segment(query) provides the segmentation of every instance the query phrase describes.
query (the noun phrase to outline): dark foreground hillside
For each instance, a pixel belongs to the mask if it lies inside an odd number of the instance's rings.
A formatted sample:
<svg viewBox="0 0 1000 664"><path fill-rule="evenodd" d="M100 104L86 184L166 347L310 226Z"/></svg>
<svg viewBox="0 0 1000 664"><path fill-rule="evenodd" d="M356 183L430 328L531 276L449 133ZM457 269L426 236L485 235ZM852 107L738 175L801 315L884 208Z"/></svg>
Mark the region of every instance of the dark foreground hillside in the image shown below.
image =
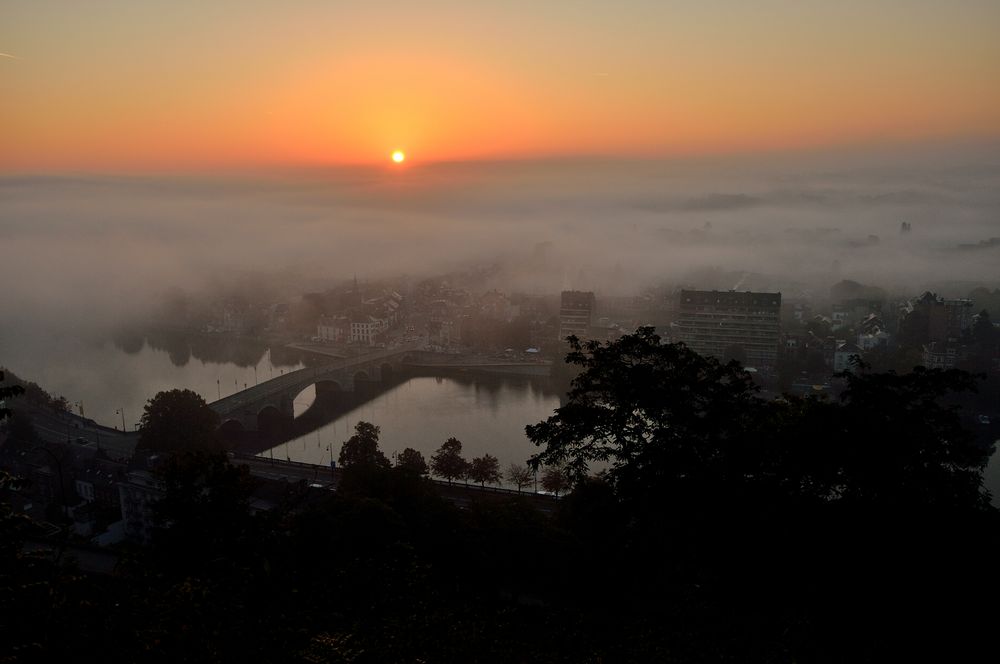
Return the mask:
<svg viewBox="0 0 1000 664"><path fill-rule="evenodd" d="M150 545L125 547L112 574L77 572L70 557L36 556L24 545L42 537L31 524L4 507L0 521L0 661L289 662L800 662L973 661L993 644L998 583L993 560L1000 547L1000 521L981 486L981 471L990 453L962 429L953 398L976 385L973 377L959 372L919 371L909 374L846 374L841 401L759 400L743 369L699 357L681 346L662 345L648 329L610 345L579 345L569 358L582 369L566 406L528 433L540 445L535 464L561 469L576 483L551 517L516 499L455 508L416 472L360 462L350 466L336 494L288 484L272 495L271 509L251 509L255 480L221 454L185 450L167 455L157 471L166 493L155 509L158 526ZM608 470L599 478L587 477L584 466L597 460Z"/></svg>

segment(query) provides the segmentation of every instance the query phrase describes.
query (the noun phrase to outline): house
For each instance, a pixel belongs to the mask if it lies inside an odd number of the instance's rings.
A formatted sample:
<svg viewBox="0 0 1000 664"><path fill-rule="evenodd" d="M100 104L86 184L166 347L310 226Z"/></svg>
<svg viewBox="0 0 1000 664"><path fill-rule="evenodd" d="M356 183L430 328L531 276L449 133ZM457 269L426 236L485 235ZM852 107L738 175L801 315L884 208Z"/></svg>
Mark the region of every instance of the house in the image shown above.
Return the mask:
<svg viewBox="0 0 1000 664"><path fill-rule="evenodd" d="M849 342L842 342L837 346L833 356L833 369L835 373L854 370L853 357L861 358L863 355L863 350L853 343Z"/></svg>

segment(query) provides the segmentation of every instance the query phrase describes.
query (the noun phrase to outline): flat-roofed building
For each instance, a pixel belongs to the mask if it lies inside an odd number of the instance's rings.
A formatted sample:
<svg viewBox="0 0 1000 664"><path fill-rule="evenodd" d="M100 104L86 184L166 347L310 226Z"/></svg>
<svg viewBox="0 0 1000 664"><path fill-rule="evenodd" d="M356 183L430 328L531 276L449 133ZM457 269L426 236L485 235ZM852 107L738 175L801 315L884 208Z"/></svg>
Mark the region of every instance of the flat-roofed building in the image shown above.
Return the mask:
<svg viewBox="0 0 1000 664"><path fill-rule="evenodd" d="M561 295L559 339L563 340L569 336L574 335L581 339L589 338L595 302L594 292L584 291L563 291Z"/></svg>
<svg viewBox="0 0 1000 664"><path fill-rule="evenodd" d="M724 359L740 350L747 366L759 368L773 368L776 363L780 339L781 293L682 290L680 294L675 338L701 354Z"/></svg>

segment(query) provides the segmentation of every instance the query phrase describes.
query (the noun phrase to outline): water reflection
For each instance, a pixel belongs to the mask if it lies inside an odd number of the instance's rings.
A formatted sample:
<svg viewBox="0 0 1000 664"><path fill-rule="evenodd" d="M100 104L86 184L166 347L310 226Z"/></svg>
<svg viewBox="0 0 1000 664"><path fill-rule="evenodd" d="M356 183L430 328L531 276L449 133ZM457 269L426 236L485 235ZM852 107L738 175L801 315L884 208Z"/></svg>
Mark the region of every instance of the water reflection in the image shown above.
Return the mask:
<svg viewBox="0 0 1000 664"><path fill-rule="evenodd" d="M306 366L298 351L277 347L269 348L267 344L247 339L237 341L225 336L169 334L120 334L109 340L49 330L27 329L0 336L0 362L18 375L38 383L54 395L66 397L77 412L82 408L85 416L109 427L122 427L120 411L126 412L126 428L133 429L139 420L147 401L160 391L178 388L193 390L210 402L253 384ZM226 349L235 341L236 348Z"/></svg>
<svg viewBox="0 0 1000 664"><path fill-rule="evenodd" d="M559 405L566 386L552 379L533 377L502 377L457 373L446 376L406 375L389 382L364 385L357 393L302 393L296 403L296 417L280 434L245 433L239 449L281 459L324 464L329 463L331 453L336 459L342 444L351 434L358 421L370 421L381 428L381 448L389 456L410 446L428 457L448 438L454 436L463 442L463 453L467 459L489 453L497 457L502 465L524 462L536 449L525 436L524 427L548 417Z"/></svg>
<svg viewBox="0 0 1000 664"><path fill-rule="evenodd" d="M119 331L113 340L116 347L130 355L139 354L147 344L152 349L166 352L175 367L184 367L193 358L204 363L233 364L242 368L258 367L266 359L270 367L286 368L299 366L306 363L306 354L296 350L280 346L274 347L253 338L210 333L192 334L188 332L165 330L150 330L142 332L132 329Z"/></svg>

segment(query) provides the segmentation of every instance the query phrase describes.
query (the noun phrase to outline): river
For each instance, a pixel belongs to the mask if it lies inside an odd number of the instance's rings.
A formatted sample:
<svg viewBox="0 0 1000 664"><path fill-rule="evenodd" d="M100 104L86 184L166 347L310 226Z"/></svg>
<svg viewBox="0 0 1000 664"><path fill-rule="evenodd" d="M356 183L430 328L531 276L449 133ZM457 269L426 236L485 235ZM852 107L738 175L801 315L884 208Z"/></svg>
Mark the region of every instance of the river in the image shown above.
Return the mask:
<svg viewBox="0 0 1000 664"><path fill-rule="evenodd" d="M460 439L466 459L491 453L504 465L523 462L536 449L524 435L524 426L546 419L558 405L563 387L548 379L470 375L400 377L393 384L373 386L356 398L332 404L315 404L311 387L296 398L295 409L300 433L287 433L275 444L260 439L252 451L266 456L315 463L329 464L360 419L370 421L381 428L381 447L388 456L409 446L429 457L449 436ZM7 334L0 338L0 365L38 384L54 395L66 396L75 411L110 427L135 429L147 400L162 390L187 387L211 402L245 386L322 360L248 341L234 344L230 338L206 336L191 338L168 334L101 340L82 338L69 333L59 335ZM986 485L1000 506L1000 464L995 455L985 473Z"/></svg>
<svg viewBox="0 0 1000 664"><path fill-rule="evenodd" d="M274 448L265 440L252 441L253 452L304 462L328 464L331 444L334 459L359 420L368 420L381 428L381 447L388 456L409 446L429 457L449 436L462 441L466 459L491 453L503 464L522 463L536 449L524 435L524 427L548 417L559 404L560 389L550 379L518 376L456 375L450 377L421 375L401 378L388 385L373 384L356 397L344 394L337 402L318 409L313 388L308 388L295 399L296 420L311 420L297 428L309 430L304 436L285 431ZM68 334L56 336L22 335L0 341L0 363L18 375L38 383L55 396L66 396L75 411L109 427L135 429L146 401L162 390L187 387L210 402L252 384L324 359L248 341L235 344L223 336L139 335L100 342Z"/></svg>

